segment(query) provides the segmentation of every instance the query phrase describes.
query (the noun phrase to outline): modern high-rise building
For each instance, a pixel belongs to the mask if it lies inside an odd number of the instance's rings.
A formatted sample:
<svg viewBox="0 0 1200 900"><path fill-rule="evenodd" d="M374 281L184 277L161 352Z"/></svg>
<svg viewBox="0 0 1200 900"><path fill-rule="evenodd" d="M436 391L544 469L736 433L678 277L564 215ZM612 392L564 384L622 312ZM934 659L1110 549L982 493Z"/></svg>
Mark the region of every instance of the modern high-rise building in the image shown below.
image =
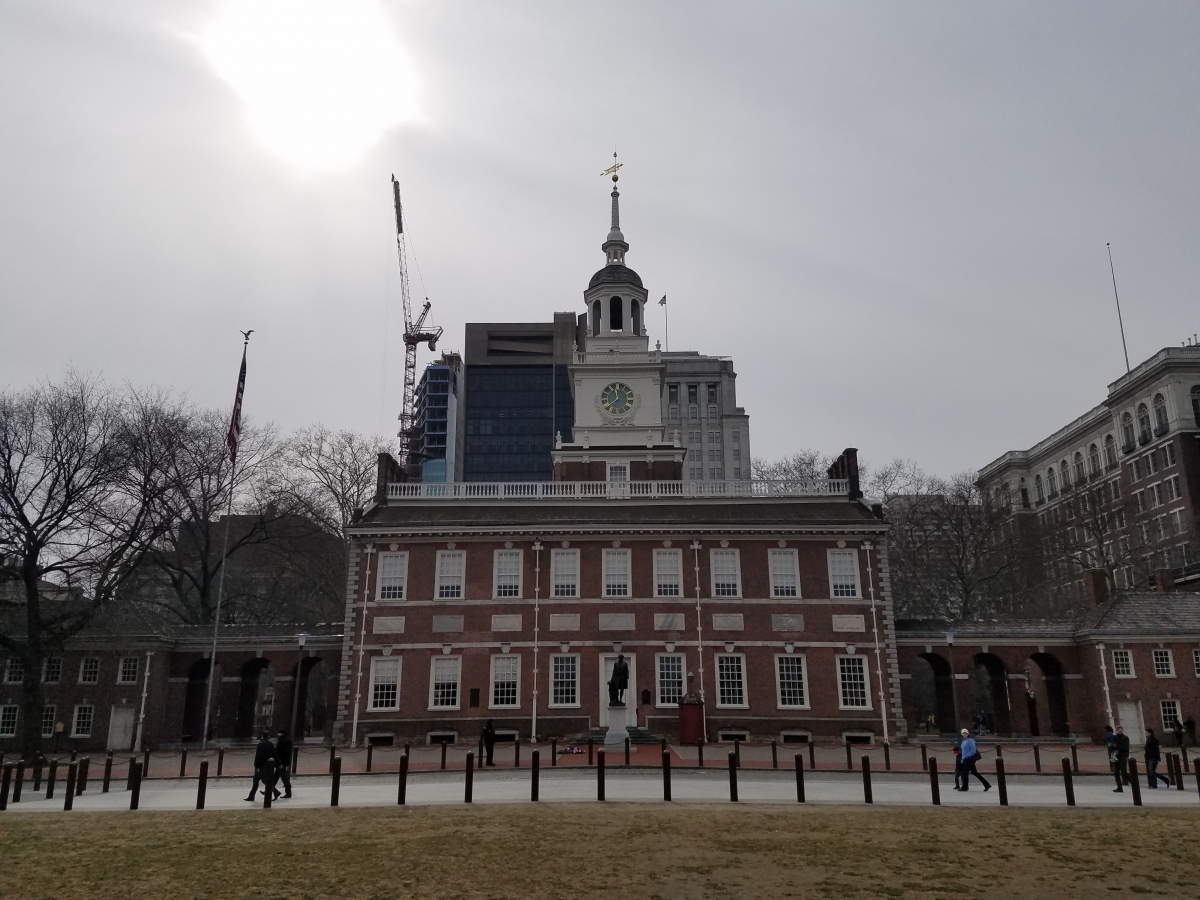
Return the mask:
<svg viewBox="0 0 1200 900"><path fill-rule="evenodd" d="M463 432L462 376L463 364L460 354L451 351L443 353L440 360L427 366L417 386L415 394L413 453L420 467L420 480L424 482L446 482L461 481L464 437Z"/></svg>

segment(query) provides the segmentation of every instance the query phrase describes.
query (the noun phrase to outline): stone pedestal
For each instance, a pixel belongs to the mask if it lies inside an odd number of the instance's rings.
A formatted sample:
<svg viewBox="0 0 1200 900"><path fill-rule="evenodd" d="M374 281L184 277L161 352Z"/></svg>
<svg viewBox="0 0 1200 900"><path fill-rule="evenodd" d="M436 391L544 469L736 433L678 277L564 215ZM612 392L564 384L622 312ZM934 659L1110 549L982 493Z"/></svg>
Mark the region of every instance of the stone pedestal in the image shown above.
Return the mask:
<svg viewBox="0 0 1200 900"><path fill-rule="evenodd" d="M626 725L627 706L623 705L608 705L608 728L605 738L605 746L623 746L625 741L629 737Z"/></svg>

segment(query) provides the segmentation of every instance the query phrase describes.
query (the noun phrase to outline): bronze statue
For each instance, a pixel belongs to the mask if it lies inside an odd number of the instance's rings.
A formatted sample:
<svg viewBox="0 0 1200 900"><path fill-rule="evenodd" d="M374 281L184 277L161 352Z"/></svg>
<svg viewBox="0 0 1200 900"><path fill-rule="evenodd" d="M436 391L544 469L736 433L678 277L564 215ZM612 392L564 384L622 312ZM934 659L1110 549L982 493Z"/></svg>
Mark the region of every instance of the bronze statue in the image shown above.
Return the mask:
<svg viewBox="0 0 1200 900"><path fill-rule="evenodd" d="M623 654L619 654L617 660L614 664L611 678L608 682L610 706L616 707L625 705L624 694L628 687L629 677L629 668Z"/></svg>

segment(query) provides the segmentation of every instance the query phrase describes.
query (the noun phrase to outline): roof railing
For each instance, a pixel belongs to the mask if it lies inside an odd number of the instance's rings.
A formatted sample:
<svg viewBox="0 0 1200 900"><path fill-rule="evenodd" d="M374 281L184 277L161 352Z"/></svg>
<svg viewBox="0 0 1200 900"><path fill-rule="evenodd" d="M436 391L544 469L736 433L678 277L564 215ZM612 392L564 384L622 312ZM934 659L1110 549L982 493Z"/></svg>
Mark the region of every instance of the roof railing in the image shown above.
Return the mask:
<svg viewBox="0 0 1200 900"><path fill-rule="evenodd" d="M387 487L388 500L486 500L509 501L597 499L612 500L673 499L726 499L846 496L850 492L847 479L797 479L787 480L688 481L604 481L389 483Z"/></svg>

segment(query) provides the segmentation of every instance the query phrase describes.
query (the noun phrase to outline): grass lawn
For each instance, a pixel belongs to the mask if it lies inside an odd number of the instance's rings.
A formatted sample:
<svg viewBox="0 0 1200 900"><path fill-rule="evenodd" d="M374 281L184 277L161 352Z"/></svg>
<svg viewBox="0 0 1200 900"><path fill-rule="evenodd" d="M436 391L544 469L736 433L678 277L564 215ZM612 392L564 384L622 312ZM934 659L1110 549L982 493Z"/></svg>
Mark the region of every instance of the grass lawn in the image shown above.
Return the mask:
<svg viewBox="0 0 1200 900"><path fill-rule="evenodd" d="M772 807L597 803L391 809L292 810L186 813L3 814L0 818L0 898L171 898L556 898L710 898L855 897L1090 898L1135 895L1200 898L1200 811Z"/></svg>

